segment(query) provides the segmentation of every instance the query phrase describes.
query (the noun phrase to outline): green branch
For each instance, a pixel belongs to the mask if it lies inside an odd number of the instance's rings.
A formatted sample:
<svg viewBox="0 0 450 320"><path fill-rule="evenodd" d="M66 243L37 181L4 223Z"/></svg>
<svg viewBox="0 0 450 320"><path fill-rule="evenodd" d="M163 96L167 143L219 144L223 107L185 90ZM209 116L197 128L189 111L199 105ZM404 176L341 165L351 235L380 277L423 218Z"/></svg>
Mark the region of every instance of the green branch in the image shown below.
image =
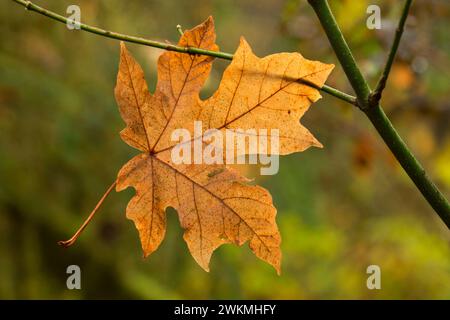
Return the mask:
<svg viewBox="0 0 450 320"><path fill-rule="evenodd" d="M349 47L348 46L330 10L326 1L309 0L309 2L313 7L319 17L321 23L325 30L327 36L341 64L344 71L354 90L357 95L358 106L363 110L368 108L368 98L370 94L370 89L358 67ZM327 11L322 7L326 7Z"/></svg>
<svg viewBox="0 0 450 320"><path fill-rule="evenodd" d="M80 29L92 33L106 37L127 42L153 47L163 49L169 51L173 51L190 54L197 54L210 56L227 60L233 60L233 54L218 51L214 51L193 47L184 47L171 44L123 34L110 31L99 28L82 23L79 23ZM53 12L34 4L30 1L20 0L11 0L25 7L27 10L36 12L52 19L66 24L72 22L72 20ZM331 95L346 102L356 105L356 98L349 95L329 86L325 85L321 88L314 86L315 88ZM178 32L182 32L181 28L177 26Z"/></svg>
<svg viewBox="0 0 450 320"><path fill-rule="evenodd" d="M371 94L371 90L360 70L337 24L329 6L327 0L308 0L316 13L339 60L357 96L357 100L360 107L370 120L384 141L421 193L447 226L450 230L450 204L436 186L427 175L424 169L408 148L391 123L379 104L372 105L369 101ZM408 2L405 8L406 12L409 8ZM402 15L406 20L407 13ZM394 44L398 45L399 38ZM395 48L390 52L396 52Z"/></svg>
<svg viewBox="0 0 450 320"><path fill-rule="evenodd" d="M384 68L381 76L377 84L375 89L370 97L370 105L376 105L381 99L382 93L386 85L387 80L393 63L398 49L399 45L404 29L405 24L411 4L412 4L412 0L406 0L398 26L396 30L394 40L392 45Z"/></svg>

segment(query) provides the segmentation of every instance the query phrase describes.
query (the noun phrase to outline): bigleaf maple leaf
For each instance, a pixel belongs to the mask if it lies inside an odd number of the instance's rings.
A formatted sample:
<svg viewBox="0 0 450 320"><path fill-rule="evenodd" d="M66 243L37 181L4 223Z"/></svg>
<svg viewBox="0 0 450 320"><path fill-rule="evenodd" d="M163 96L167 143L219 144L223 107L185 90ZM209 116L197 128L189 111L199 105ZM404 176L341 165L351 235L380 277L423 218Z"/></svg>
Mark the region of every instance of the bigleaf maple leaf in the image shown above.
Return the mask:
<svg viewBox="0 0 450 320"><path fill-rule="evenodd" d="M116 189L120 191L131 186L137 191L126 208L126 216L134 221L141 240L144 256L148 256L157 249L165 236L166 226L166 209L171 206L177 211L180 223L184 230L184 238L193 257L204 270L209 271L209 261L214 250L225 242L240 245L248 241L251 250L260 258L271 264L279 274L281 261L280 236L275 220L276 212L269 192L260 186L250 185L245 177L225 165L217 164L175 164L171 158L171 151L176 144L171 138L173 130L181 128L189 130L193 135L193 139L202 139L194 136L194 121L202 121L204 129L275 129L279 130L279 154L287 154L304 150L311 146L322 146L309 131L299 123L299 119L314 101L320 98L318 90L305 84L305 80L321 88L334 66L308 60L297 53L286 53L274 54L261 59L255 56L243 37L231 63L227 68L218 89L212 97L203 101L198 96L211 70L213 57L166 51L159 57L157 86L153 94L149 92L142 69L122 43L115 95L126 128L121 131L121 137L126 143L142 152L124 165L118 173ZM183 33L178 46L216 50L214 24L211 17L200 25ZM245 150L236 150L240 154L245 154Z"/></svg>

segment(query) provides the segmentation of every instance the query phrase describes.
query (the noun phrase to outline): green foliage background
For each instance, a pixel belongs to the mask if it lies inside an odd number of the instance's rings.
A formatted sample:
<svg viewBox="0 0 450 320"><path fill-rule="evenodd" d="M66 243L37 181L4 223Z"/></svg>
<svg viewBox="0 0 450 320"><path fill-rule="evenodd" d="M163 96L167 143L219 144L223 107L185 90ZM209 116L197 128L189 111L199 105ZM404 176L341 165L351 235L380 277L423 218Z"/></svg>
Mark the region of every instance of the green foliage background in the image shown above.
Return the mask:
<svg viewBox="0 0 450 320"><path fill-rule="evenodd" d="M167 236L160 249L147 260L143 260L136 229L125 217L125 208L133 190L112 195L75 246L66 250L57 246L55 241L67 238L80 224L112 181L121 165L137 153L120 140L118 133L123 126L113 96L119 49L119 42L78 31L70 31L63 25L25 10L11 1L1 1L0 9L0 298L12 299L47 298L261 298L265 299L362 298L369 299L392 298L450 299L450 234L396 163L361 113L327 95L312 107L303 121L326 147L281 158L279 175L260 178L251 167L250 174L271 191L278 210L278 221L282 236L283 264L281 276L254 256L247 247L222 246L213 256L210 274L201 270L188 253L175 212L170 211ZM219 44L223 52L233 52L243 34L259 56L282 51L299 51L307 58L338 64L311 8L303 0L199 1L52 0L35 2L64 15L69 4L78 4L82 11L82 21L115 31L159 40L178 41L177 24L189 29L211 15L215 17ZM449 100L450 70L450 2L417 0L413 7L397 60L384 96L384 105L400 132L448 197L450 193L450 104ZM402 1L349 1L332 1L333 10L364 72L374 83L383 64L398 18ZM151 88L155 86L158 49L129 45L130 49L144 68ZM66 290L66 266L76 264L82 268L82 291ZM382 30L368 30L365 25L368 4L379 4L382 10ZM380 265L382 272L382 289L371 291L366 288L366 267L372 264ZM217 61L203 94L207 96L215 90L227 61ZM332 74L328 83L347 92L352 92L339 65Z"/></svg>

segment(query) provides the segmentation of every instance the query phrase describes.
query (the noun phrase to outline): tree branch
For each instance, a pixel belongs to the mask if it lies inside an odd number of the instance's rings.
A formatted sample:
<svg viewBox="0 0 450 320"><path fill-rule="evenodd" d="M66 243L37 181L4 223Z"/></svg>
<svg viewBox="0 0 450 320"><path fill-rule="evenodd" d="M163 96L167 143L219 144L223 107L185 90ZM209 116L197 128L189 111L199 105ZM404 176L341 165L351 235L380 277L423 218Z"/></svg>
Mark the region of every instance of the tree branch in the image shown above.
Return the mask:
<svg viewBox="0 0 450 320"><path fill-rule="evenodd" d="M369 100L371 92L370 88L357 65L337 23L326 0L308 0L316 13L339 60L351 84L356 93L358 102L360 107L370 120L384 141L421 193L447 226L450 230L450 204L436 186L427 175L424 169L419 162L410 151L378 103L374 106L370 105Z"/></svg>
<svg viewBox="0 0 450 320"><path fill-rule="evenodd" d="M82 23L80 23L80 29L92 33L102 36L118 40L163 49L169 51L173 51L190 54L197 54L210 56L227 60L233 60L233 54L224 52L207 50L193 47L184 47L162 42L147 39L139 37L131 36L110 31L99 28ZM30 1L20 0L11 0L25 7L27 10L36 12L57 21L67 24L70 19L36 5ZM349 95L329 86L325 85L320 88L314 85L315 88L331 95L346 102L356 105L356 98Z"/></svg>
<svg viewBox="0 0 450 320"><path fill-rule="evenodd" d="M316 12L336 55L342 66L344 71L354 90L357 95L358 106L363 110L368 108L368 98L370 94L370 89L359 68L358 67L350 49L347 44L330 10L326 1L307 0Z"/></svg>
<svg viewBox="0 0 450 320"><path fill-rule="evenodd" d="M189 47L183 47L167 43L131 36L110 31L99 28L82 23L80 23L80 29L92 33L114 39L158 48L170 51L174 51L184 53L206 55L229 60L232 60L233 54L216 51L207 50L199 48ZM34 4L30 1L20 0L12 0L15 2L25 7L27 10L36 12L57 21L67 24L70 19L43 8Z"/></svg>
<svg viewBox="0 0 450 320"><path fill-rule="evenodd" d="M381 99L382 93L386 85L387 80L393 63L398 49L401 38L403 33L406 20L413 0L406 0L398 26L396 30L394 40L391 47L386 63L381 76L377 84L375 89L370 97L370 104L374 106L379 103Z"/></svg>

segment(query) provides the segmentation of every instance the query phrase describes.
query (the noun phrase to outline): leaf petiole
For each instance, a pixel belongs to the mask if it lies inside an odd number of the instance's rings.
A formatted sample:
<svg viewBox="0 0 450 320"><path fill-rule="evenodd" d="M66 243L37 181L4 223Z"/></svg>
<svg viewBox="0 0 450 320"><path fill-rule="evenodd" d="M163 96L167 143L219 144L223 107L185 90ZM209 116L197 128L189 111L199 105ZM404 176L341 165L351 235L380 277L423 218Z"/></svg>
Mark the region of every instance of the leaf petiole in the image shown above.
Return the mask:
<svg viewBox="0 0 450 320"><path fill-rule="evenodd" d="M118 181L114 181L114 182L107 190L101 198L86 220L85 220L81 226L70 239L61 241L58 241L58 244L66 248L72 246L90 222L107 197L115 187Z"/></svg>

